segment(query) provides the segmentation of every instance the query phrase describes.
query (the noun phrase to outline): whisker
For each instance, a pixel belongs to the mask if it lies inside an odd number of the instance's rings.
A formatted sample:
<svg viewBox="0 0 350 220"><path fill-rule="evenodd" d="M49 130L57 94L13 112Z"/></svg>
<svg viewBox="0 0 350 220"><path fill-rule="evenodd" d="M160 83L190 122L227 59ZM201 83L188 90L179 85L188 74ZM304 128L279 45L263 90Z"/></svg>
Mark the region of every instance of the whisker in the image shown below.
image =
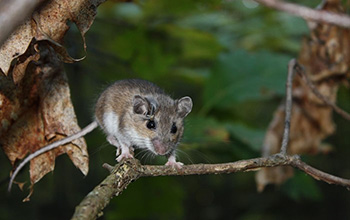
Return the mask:
<svg viewBox="0 0 350 220"><path fill-rule="evenodd" d="M143 154L140 159L141 160L143 160L146 156L148 152L147 149L143 149L140 151L140 155L141 153Z"/></svg>
<svg viewBox="0 0 350 220"><path fill-rule="evenodd" d="M91 153L90 152L90 156L92 156L96 154L97 153L98 153L103 149L111 145L106 141L104 142L100 145ZM114 147L113 144L112 146Z"/></svg>
<svg viewBox="0 0 350 220"><path fill-rule="evenodd" d="M139 148L137 154L135 154L135 158L136 157L143 153L145 149L140 149L139 151Z"/></svg>
<svg viewBox="0 0 350 220"><path fill-rule="evenodd" d="M213 160L205 154L202 152L196 149L192 149L192 151L194 151L196 155L203 159L206 163L213 163Z"/></svg>
<svg viewBox="0 0 350 220"><path fill-rule="evenodd" d="M141 159L143 159L141 160L147 163L148 156L149 152L147 151L145 151Z"/></svg>
<svg viewBox="0 0 350 220"><path fill-rule="evenodd" d="M153 152L149 151L147 151L146 155L147 153L146 161L147 163L151 163L151 162L155 157L156 156Z"/></svg>
<svg viewBox="0 0 350 220"><path fill-rule="evenodd" d="M190 164L194 164L193 160L190 158L189 154L182 150L178 149L176 150L176 154L179 153L185 155L186 157L190 162Z"/></svg>

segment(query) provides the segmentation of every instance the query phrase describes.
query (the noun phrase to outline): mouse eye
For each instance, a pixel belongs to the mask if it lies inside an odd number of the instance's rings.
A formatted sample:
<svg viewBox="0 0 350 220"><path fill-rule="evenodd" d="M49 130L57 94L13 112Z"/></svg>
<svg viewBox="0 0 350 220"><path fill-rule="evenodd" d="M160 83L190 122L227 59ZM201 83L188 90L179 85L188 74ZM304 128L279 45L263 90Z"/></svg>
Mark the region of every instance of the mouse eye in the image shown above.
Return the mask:
<svg viewBox="0 0 350 220"><path fill-rule="evenodd" d="M156 128L156 124L153 120L149 120L146 125L148 129L155 129Z"/></svg>
<svg viewBox="0 0 350 220"><path fill-rule="evenodd" d="M175 124L174 122L171 128L171 131L169 131L173 134L175 134L177 131L177 126Z"/></svg>

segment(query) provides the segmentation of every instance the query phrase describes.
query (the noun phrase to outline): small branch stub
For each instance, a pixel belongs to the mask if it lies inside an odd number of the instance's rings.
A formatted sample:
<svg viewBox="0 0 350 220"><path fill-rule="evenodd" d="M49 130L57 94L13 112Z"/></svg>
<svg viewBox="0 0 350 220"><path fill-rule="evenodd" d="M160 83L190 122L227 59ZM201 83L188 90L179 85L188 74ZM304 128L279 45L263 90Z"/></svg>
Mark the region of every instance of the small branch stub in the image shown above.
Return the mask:
<svg viewBox="0 0 350 220"><path fill-rule="evenodd" d="M101 166L106 169L111 173L112 173L114 167L108 164L109 163L105 163Z"/></svg>
<svg viewBox="0 0 350 220"><path fill-rule="evenodd" d="M296 65L296 59L291 59L288 65L288 73L286 85L286 93L285 112L285 124L282 142L281 149L281 154L286 155L287 153L287 148L289 141L290 124L291 120L292 106L292 86L294 75L294 70Z"/></svg>

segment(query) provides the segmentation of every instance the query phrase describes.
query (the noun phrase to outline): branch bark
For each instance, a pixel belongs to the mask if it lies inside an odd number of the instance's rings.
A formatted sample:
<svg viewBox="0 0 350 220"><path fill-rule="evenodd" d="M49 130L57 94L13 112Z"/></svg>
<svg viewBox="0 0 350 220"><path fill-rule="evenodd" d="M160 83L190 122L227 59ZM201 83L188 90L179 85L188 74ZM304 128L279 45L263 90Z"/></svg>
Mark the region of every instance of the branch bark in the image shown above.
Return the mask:
<svg viewBox="0 0 350 220"><path fill-rule="evenodd" d="M140 177L140 172L139 170L141 165L138 161L133 159L134 160L125 160L118 164L111 170L111 174L106 178L88 194L76 209L72 219L76 220L81 219L95 219L102 216L102 210L108 205L110 201L114 196L118 196L130 183Z"/></svg>
<svg viewBox="0 0 350 220"><path fill-rule="evenodd" d="M336 25L342 27L346 28L350 28L350 16L349 16L345 14L335 13L313 9L307 7L278 0L254 0L257 2L268 7L276 9L280 11L284 11L293 15L301 17L307 20L311 20L317 22L322 22Z"/></svg>

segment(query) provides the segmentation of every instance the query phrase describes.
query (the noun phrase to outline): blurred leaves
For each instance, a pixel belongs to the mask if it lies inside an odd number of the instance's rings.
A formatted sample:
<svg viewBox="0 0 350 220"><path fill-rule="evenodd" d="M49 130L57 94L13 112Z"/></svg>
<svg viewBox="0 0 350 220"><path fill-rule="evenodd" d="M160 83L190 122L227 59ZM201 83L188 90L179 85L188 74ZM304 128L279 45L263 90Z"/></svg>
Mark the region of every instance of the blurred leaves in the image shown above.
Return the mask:
<svg viewBox="0 0 350 220"><path fill-rule="evenodd" d="M211 76L209 78L205 86L204 93L204 104L201 113L206 113L213 108L226 108L230 106L244 101L270 98L276 95L280 95L284 94L284 87L286 76L286 64L289 61L290 57L285 56L268 52L260 52L252 54L242 50L238 50L227 54L222 54L214 65Z"/></svg>
<svg viewBox="0 0 350 220"><path fill-rule="evenodd" d="M295 200L298 201L305 199L317 201L321 200L323 197L318 186L316 184L314 180L309 176L304 173L300 172L296 172L294 177L287 181L282 187L282 191ZM302 186L304 187L299 187Z"/></svg>
<svg viewBox="0 0 350 220"><path fill-rule="evenodd" d="M165 1L146 1L139 4L127 3L116 4L102 9L108 22L100 22L100 26L109 29L100 33L111 40L107 42L100 40L106 50L115 57L117 62L109 69L130 69L127 73L123 71L107 73L103 75L114 75L110 79L137 77L145 78L154 81L167 91L175 91L174 97L189 95L194 99L194 110L187 119L184 140L184 146L180 148L186 155L180 159L189 158L190 163L201 162L220 162L251 158L259 155L266 129L272 113L284 95L287 65L291 57L295 57L300 48L301 37L309 32L306 23L301 19L255 5L246 5L247 1L212 1L206 2L193 0L177 2ZM297 176L294 185L293 193L288 194L290 198L297 199L296 195L304 195L302 187L313 188L313 180L306 181ZM111 32L112 26L116 24L118 28Z"/></svg>
<svg viewBox="0 0 350 220"><path fill-rule="evenodd" d="M109 0L99 8L98 18L86 36L88 53L86 59L82 62L66 66L71 86L73 102L81 125L91 122L93 101L106 84L122 78L142 78L153 81L175 98L188 95L193 98L194 108L186 121L183 143L180 147L180 160L186 163L201 163L226 162L259 156L263 138L273 112L283 98L288 60L299 52L302 37L309 34L306 23L301 19L255 5L247 5L247 0L230 1L212 0L207 1L195 0L155 0L118 3ZM348 211L349 202L344 189L319 183L303 174L298 174L279 189L268 187L267 191L261 194L256 193L253 174L242 173L233 175L153 178L141 179L131 184L124 193L113 200L103 216L107 219L261 219L281 219L285 218L312 219L330 219L335 212L342 216L350 217ZM50 204L54 209L43 208L36 203L31 205L41 207L40 212L33 211L32 218L41 219L52 218L51 212L72 213L73 207L63 207L74 194L74 201L78 201L95 185L104 177L105 171L100 167L103 162L113 163L115 150L106 143L104 136L97 132L95 136L88 136L89 152L98 152L91 155L91 170L86 179L73 182L65 178L71 169L56 169L54 174L56 186L45 191L45 195L37 194L35 198L45 201L49 195L55 195ZM317 165L328 164L327 171L340 174L348 174L349 161L344 157L350 154L350 149L347 145L346 135L349 131L349 125L343 122L337 128L342 135L331 137L332 141L340 145L334 158L316 158ZM340 106L348 107L348 89L344 87L338 101ZM1 210L4 216L10 216L5 212L17 212L17 204ZM319 1L298 2L316 7ZM65 40L74 42L82 40L71 37L69 32ZM334 201L327 198L337 198L337 209L327 209L334 205ZM344 156L342 160L336 160L339 154ZM314 206L309 202L321 201ZM66 179L65 183L60 183L59 179ZM51 213L45 215L45 209ZM3 199L2 204L9 203ZM57 193L49 193L54 189ZM59 191L63 185L67 186Z"/></svg>
<svg viewBox="0 0 350 220"><path fill-rule="evenodd" d="M207 60L215 59L218 54L221 50L221 46L217 42L215 37L209 33L192 29L184 28L178 26L170 25L165 28L168 34L172 36L174 40L178 42L181 49L182 56L181 59L184 60Z"/></svg>
<svg viewBox="0 0 350 220"><path fill-rule="evenodd" d="M168 177L160 177L158 178L144 178L137 181L130 186L127 191L126 191L116 199L112 201L109 210L106 210L106 219L143 219L146 217L149 219L179 219L183 214L182 201L184 197L184 190L174 178Z"/></svg>
<svg viewBox="0 0 350 220"><path fill-rule="evenodd" d="M213 118L207 117L190 117L186 122L186 128L185 141L190 141L191 143L195 143L201 145L205 144L223 142L228 141L229 135L222 123Z"/></svg>
<svg viewBox="0 0 350 220"><path fill-rule="evenodd" d="M228 130L232 136L233 135L236 138L240 140L255 151L259 152L264 139L265 131L251 128L243 124L235 123L233 123L228 126Z"/></svg>

